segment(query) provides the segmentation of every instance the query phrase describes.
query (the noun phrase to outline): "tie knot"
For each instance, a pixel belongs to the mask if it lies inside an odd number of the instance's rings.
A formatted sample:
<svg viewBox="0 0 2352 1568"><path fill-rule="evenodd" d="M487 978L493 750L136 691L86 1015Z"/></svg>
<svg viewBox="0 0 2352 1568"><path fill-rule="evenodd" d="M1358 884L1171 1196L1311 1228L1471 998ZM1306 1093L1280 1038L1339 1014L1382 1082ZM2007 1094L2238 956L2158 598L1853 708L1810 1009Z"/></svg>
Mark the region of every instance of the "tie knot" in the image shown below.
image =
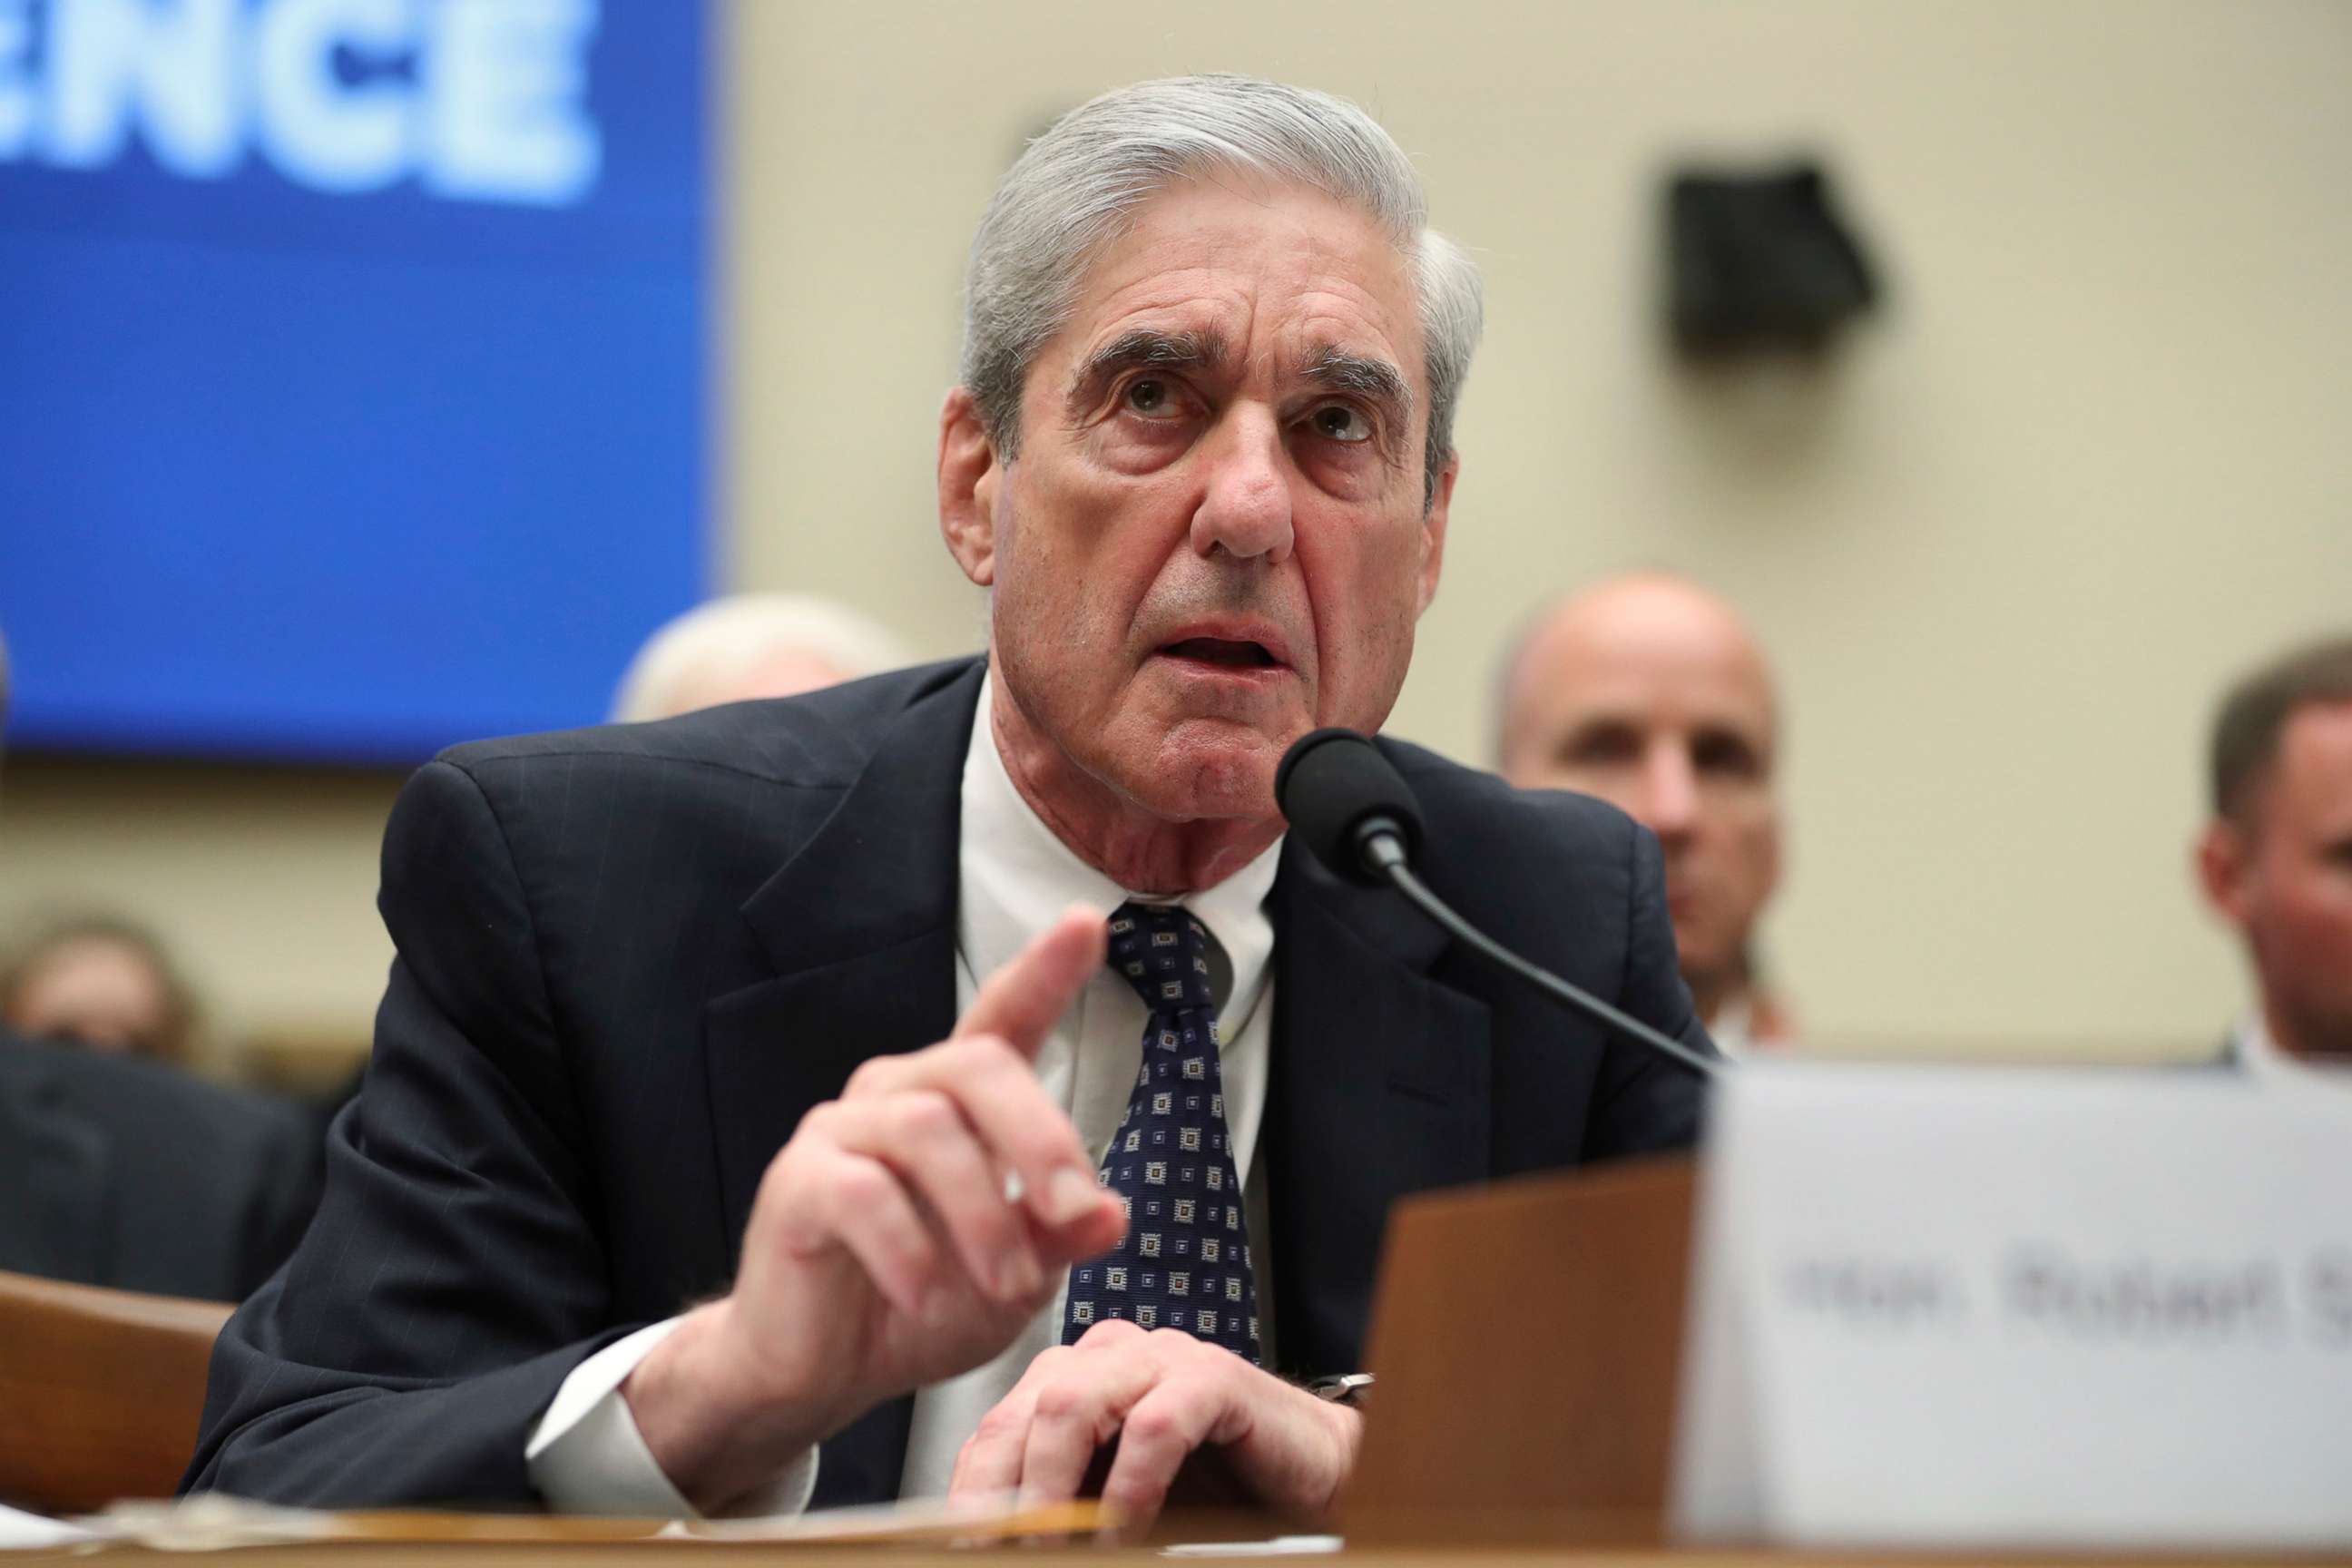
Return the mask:
<svg viewBox="0 0 2352 1568"><path fill-rule="evenodd" d="M1208 957L1211 938L1198 920L1180 906L1154 906L1130 902L1121 905L1109 921L1108 959L1153 1012L1214 1007L1214 996Z"/></svg>

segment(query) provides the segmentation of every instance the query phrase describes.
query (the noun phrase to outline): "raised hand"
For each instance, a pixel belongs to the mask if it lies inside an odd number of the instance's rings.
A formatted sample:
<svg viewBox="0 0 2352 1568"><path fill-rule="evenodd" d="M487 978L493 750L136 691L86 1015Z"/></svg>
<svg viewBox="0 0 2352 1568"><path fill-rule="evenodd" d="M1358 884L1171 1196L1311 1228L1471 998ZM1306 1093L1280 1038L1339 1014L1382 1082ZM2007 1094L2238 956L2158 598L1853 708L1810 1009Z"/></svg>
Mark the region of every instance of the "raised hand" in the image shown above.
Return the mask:
<svg viewBox="0 0 2352 1568"><path fill-rule="evenodd" d="M1049 1029L1104 960L1105 916L1076 908L986 982L949 1040L918 1053L871 1059L855 1072L840 1099L810 1110L765 1173L747 1227L736 1284L727 1297L698 1310L636 1368L622 1389L638 1427L662 1470L696 1506L710 1512L767 1481L795 1456L880 1401L967 1371L998 1355L1052 1296L1066 1266L1115 1247L1125 1225L1118 1200L1102 1191L1076 1131L1039 1088L1033 1061Z"/></svg>

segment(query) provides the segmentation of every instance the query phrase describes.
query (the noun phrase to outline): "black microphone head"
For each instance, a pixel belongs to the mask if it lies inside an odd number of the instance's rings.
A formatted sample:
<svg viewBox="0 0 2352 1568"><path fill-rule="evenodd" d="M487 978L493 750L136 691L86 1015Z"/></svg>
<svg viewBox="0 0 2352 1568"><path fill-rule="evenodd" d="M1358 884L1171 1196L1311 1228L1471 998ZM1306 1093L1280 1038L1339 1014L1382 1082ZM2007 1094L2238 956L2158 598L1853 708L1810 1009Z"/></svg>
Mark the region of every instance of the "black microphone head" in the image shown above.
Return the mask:
<svg viewBox="0 0 2352 1568"><path fill-rule="evenodd" d="M1418 851L1423 829L1417 801L1402 775L1365 735L1345 728L1324 728L1303 736L1289 748L1278 768L1275 786L1278 807L1318 859L1342 879L1367 885L1382 885L1384 879L1366 861L1362 850L1366 826L1385 818L1402 839L1408 859Z"/></svg>

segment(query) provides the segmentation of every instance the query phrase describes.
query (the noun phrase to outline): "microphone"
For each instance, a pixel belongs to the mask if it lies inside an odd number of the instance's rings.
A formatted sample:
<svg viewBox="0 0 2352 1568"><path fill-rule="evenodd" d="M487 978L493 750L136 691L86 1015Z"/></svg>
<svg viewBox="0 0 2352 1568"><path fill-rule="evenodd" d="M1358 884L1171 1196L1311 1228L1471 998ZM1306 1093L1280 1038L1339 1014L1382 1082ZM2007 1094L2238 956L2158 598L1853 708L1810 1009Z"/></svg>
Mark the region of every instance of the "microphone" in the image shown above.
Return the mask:
<svg viewBox="0 0 2352 1568"><path fill-rule="evenodd" d="M1287 750L1277 770L1274 787L1278 806L1316 858L1341 879L1364 887L1392 886L1434 923L1483 956L1618 1035L1636 1041L1704 1076L1715 1077L1721 1065L1512 952L1478 931L1426 887L1411 869L1423 830L1416 799L1402 776L1366 736L1345 728L1323 728L1303 736Z"/></svg>

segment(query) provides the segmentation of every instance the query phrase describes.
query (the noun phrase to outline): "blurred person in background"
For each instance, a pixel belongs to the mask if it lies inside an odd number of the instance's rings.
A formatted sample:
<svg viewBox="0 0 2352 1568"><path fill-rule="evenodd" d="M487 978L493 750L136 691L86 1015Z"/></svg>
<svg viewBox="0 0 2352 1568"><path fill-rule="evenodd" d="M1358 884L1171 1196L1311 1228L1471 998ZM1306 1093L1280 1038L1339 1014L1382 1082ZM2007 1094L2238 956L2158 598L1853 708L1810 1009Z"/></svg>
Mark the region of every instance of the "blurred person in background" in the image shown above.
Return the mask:
<svg viewBox="0 0 2352 1568"><path fill-rule="evenodd" d="M819 597L789 594L743 594L715 599L675 617L649 638L631 662L619 685L611 716L615 723L653 721L730 702L798 695L914 663L913 657L896 636L863 612Z"/></svg>
<svg viewBox="0 0 2352 1568"><path fill-rule="evenodd" d="M2257 996L2231 1030L2226 1057L2241 1069L2266 1079L2352 1082L2352 636L2296 649L2246 677L2224 700L2212 731L2210 763L2212 816L2199 840L2195 859L2209 903L2244 941Z"/></svg>
<svg viewBox="0 0 2352 1568"><path fill-rule="evenodd" d="M0 1269L87 1284L216 1300L237 1300L257 1287L295 1247L316 1201L321 1155L314 1127L299 1111L265 1098L192 1078L173 1067L126 1054L26 1040L0 1025ZM0 647L0 722L5 722L8 689L5 647Z"/></svg>
<svg viewBox="0 0 2352 1568"><path fill-rule="evenodd" d="M1683 975L1712 1039L1728 1055L1790 1043L1796 1028L1786 1002L1764 986L1758 969L1756 927L1780 879L1782 826L1774 778L1778 742L1777 700L1758 641L1731 605L1695 583L1667 574L1637 574L1605 581L1542 611L1508 651L1503 669L1498 748L1500 772L1518 788L1566 788L1608 800L1655 832L1664 850L1669 900Z"/></svg>
<svg viewBox="0 0 2352 1568"><path fill-rule="evenodd" d="M110 915L79 914L49 922L17 946L0 973L0 1019L20 1035L181 1064L188 1062L198 1015L193 993L156 936L133 921Z"/></svg>

